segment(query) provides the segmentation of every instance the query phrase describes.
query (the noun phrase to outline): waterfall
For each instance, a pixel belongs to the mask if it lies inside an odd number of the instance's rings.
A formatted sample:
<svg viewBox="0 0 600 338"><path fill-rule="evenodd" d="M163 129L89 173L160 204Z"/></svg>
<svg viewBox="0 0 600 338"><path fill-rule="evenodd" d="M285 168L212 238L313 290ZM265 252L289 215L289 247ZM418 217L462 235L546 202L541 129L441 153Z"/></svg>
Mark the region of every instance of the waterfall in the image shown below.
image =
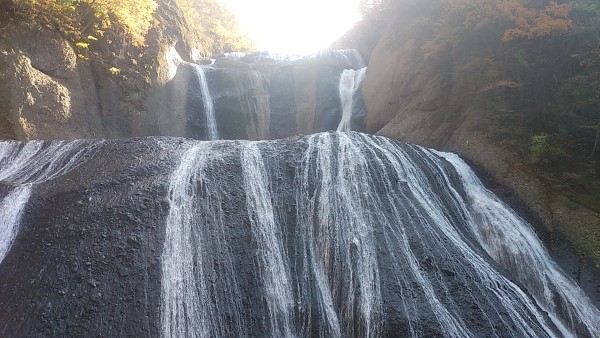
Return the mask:
<svg viewBox="0 0 600 338"><path fill-rule="evenodd" d="M248 144L241 151L241 163L243 170L244 187L247 194L247 210L253 230L252 232L257 243L260 256L259 260L265 288L270 318L271 334L272 338L283 337L293 337L292 330L293 297L290 276L288 269L290 263L285 260L286 255L283 245L283 232L280 224L276 221L268 175L259 148L253 144Z"/></svg>
<svg viewBox="0 0 600 338"><path fill-rule="evenodd" d="M598 336L600 314L576 283L555 265L527 223L483 187L468 167L456 156L377 137L352 132L315 134L292 141L260 142L198 142L186 150L170 179L166 237L162 255L162 334L166 337L226 337L230 336L317 337L445 336L454 337L505 336L520 337ZM248 231L249 237L232 235L234 231Z"/></svg>
<svg viewBox="0 0 600 338"><path fill-rule="evenodd" d="M346 65L347 68L358 69L363 68L367 66L364 61L358 50L354 49L342 49L340 50L326 50L315 53L305 57L305 58L309 59L322 58L329 58L341 62Z"/></svg>
<svg viewBox="0 0 600 338"><path fill-rule="evenodd" d="M0 142L0 183L8 183L8 192L0 202L0 264L9 251L18 233L18 227L22 214L32 192L33 185L50 180L67 173L82 163L84 159L90 157L95 148L86 141L74 141L70 142L62 141L48 142L32 141L27 143L9 142Z"/></svg>
<svg viewBox="0 0 600 338"><path fill-rule="evenodd" d="M525 286L544 310L551 314L558 327L563 329L563 333L576 332L578 336L589 335L594 336L600 332L600 311L592 306L584 293L566 276L552 259L543 244L530 227L491 192L484 188L480 181L470 169L457 155L449 153L436 153L453 164L465 188L466 197L460 201L463 208L472 210L467 222L470 231L495 261L511 272L515 279Z"/></svg>
<svg viewBox="0 0 600 338"><path fill-rule="evenodd" d="M224 57L237 60L241 59L247 55L247 53L243 52L225 52L227 53L223 53L223 57Z"/></svg>
<svg viewBox="0 0 600 338"><path fill-rule="evenodd" d="M169 202L171 206L166 223L166 236L162 256L162 332L165 337L248 337L241 313L240 296L237 284L223 217L222 204L224 182L210 174L211 166L218 166L223 154L213 149L211 143L201 143L187 151L171 177L169 188Z"/></svg>
<svg viewBox="0 0 600 338"><path fill-rule="evenodd" d="M359 90L366 73L366 67L357 70L345 69L342 73L340 78L339 89L342 106L342 117L336 131L341 131L346 132L351 130L351 120L354 108L355 98L357 91Z"/></svg>
<svg viewBox="0 0 600 338"><path fill-rule="evenodd" d="M27 185L18 187L9 192L0 203L0 264L8 252L17 235L17 226L20 219L26 203L28 200L31 193L30 185Z"/></svg>
<svg viewBox="0 0 600 338"><path fill-rule="evenodd" d="M206 124L206 128L207 136L208 140L215 140L219 139L219 135L215 115L213 102L212 98L210 94L209 88L205 72L205 68L200 65L195 64L191 64L196 73L198 77L199 84L202 98L203 109L205 114Z"/></svg>
<svg viewBox="0 0 600 338"><path fill-rule="evenodd" d="M89 331L101 336L238 337L597 337L600 333L599 310L571 278L559 268L529 225L483 186L468 166L457 156L354 131L324 133L272 141L201 141L168 137L104 141L0 142L0 259L0 336L76 336Z"/></svg>

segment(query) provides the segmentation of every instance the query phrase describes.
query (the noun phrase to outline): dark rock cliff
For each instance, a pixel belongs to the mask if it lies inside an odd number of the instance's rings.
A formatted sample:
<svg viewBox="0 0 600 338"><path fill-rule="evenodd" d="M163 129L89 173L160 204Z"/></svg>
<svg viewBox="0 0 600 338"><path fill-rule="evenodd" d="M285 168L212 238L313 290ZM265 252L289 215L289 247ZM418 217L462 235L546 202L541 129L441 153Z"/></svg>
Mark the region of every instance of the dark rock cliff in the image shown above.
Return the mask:
<svg viewBox="0 0 600 338"><path fill-rule="evenodd" d="M369 57L369 63L362 93L367 110L366 131L443 150L456 152L487 173L506 198L518 200L540 224L540 232L547 232L547 245L558 252L561 246L574 246L576 254L565 260L565 264L583 269L600 268L600 215L597 211L575 200L547 179L506 141L498 138L492 118L484 112L489 111L490 95L476 95L486 84L485 77L486 62L498 58L498 50L494 49L495 44L483 35L469 34L459 27L456 31L447 31L439 8L421 8L421 12L399 13L390 17L386 27L378 34ZM493 94L502 97L503 88ZM595 293L600 292L596 286Z"/></svg>
<svg viewBox="0 0 600 338"><path fill-rule="evenodd" d="M193 53L194 38L182 17L180 9L172 3L161 2L156 14L157 21L163 23L148 31L148 46L139 50L116 38L112 43L98 43L89 58L78 57L76 47L57 31L46 28L34 28L18 20L9 20L3 23L0 42L0 133L0 138L21 140L40 139L115 138L134 136L157 135L161 119L157 108L166 95L165 86L172 78L165 56L171 48L175 47L180 55L189 59Z"/></svg>

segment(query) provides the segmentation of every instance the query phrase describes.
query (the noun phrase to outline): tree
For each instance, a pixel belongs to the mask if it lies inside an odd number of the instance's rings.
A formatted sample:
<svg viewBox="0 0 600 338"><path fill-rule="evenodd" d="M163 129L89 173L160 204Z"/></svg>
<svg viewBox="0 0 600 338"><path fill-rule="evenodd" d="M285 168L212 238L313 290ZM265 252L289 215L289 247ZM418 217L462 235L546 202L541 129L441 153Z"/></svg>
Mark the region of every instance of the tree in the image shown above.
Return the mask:
<svg viewBox="0 0 600 338"><path fill-rule="evenodd" d="M181 7L189 24L202 45L202 54L209 55L216 52L231 51L253 51L255 48L253 43L249 37L240 28L236 18L231 11L226 8L222 3L216 0L177 0L178 5Z"/></svg>
<svg viewBox="0 0 600 338"><path fill-rule="evenodd" d="M122 27L124 32L129 38L132 45L142 47L145 43L145 35L153 23L153 14L158 6L155 0L44 0L40 1L32 0L12 0L10 5L16 18L33 25L40 25L59 30L63 34L75 41L88 40L96 40L102 36L106 30L115 25ZM80 46L87 46L89 42L80 42Z"/></svg>
<svg viewBox="0 0 600 338"><path fill-rule="evenodd" d="M518 38L531 38L549 35L555 35L567 32L571 27L572 22L569 16L570 8L569 4L558 4L554 2L548 3L542 0L528 1L521 2L517 0L449 0L448 4L451 10L464 13L464 24L466 28L477 30L483 27L499 23L504 26L502 41L509 41Z"/></svg>

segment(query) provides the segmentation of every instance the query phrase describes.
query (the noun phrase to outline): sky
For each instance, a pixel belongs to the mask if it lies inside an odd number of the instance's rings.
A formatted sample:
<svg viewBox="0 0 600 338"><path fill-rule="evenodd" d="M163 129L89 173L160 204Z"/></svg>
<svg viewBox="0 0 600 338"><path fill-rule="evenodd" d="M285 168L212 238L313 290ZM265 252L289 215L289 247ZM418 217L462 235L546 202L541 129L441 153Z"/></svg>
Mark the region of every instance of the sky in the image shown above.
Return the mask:
<svg viewBox="0 0 600 338"><path fill-rule="evenodd" d="M247 32L260 50L267 50L271 52L298 54L309 54L326 48L345 33L359 18L357 7L360 0L226 0L222 0L236 15L242 28Z"/></svg>

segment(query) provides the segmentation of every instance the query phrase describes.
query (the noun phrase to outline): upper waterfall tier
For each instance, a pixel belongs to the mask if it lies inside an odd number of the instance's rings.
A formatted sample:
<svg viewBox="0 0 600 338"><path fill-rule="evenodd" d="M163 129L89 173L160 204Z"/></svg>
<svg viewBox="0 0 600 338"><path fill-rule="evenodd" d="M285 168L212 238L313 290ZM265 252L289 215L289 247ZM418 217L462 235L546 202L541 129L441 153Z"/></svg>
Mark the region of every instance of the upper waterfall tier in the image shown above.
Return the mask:
<svg viewBox="0 0 600 338"><path fill-rule="evenodd" d="M574 281L557 266L529 225L483 186L466 164L456 156L365 134L332 132L268 142L230 141L205 142L174 138L152 138L95 142L2 143L0 154L17 160L0 161L0 193L4 196L30 183L30 194L21 208L13 244L0 265L0 330L1 336L74 336L92 334L106 336L223 337L487 337L598 337L600 312ZM43 149L56 149L56 158L46 156ZM62 154L75 154L76 161L70 162Z"/></svg>
<svg viewBox="0 0 600 338"><path fill-rule="evenodd" d="M179 60L173 80L168 84L170 97L162 102L164 120L159 122L160 135L183 136L205 140L215 139L212 135L218 133L218 139L249 139L254 140L279 138L338 129L342 121L347 130L363 131L366 112L362 99L360 81L349 84L344 74L355 72L365 76L364 62L357 50L336 50L322 52L301 58L269 54L265 52L246 55L242 53L229 53L209 64L201 66Z"/></svg>
<svg viewBox="0 0 600 338"><path fill-rule="evenodd" d="M358 70L345 69L341 75L339 87L340 97L342 105L342 117L336 131L346 131L356 130L356 128L352 128L352 117L357 115L355 108L362 102L362 96L360 93L361 85L366 73L366 67Z"/></svg>
<svg viewBox="0 0 600 338"><path fill-rule="evenodd" d="M223 56L227 58L238 60L248 63L252 63L271 60L272 61L286 61L309 60L317 60L324 62L336 63L347 69L353 69L357 70L367 66L359 52L355 49L340 49L338 50L326 50L306 55L276 53L272 53L267 51L262 51L251 53L244 53L238 52L224 53Z"/></svg>

